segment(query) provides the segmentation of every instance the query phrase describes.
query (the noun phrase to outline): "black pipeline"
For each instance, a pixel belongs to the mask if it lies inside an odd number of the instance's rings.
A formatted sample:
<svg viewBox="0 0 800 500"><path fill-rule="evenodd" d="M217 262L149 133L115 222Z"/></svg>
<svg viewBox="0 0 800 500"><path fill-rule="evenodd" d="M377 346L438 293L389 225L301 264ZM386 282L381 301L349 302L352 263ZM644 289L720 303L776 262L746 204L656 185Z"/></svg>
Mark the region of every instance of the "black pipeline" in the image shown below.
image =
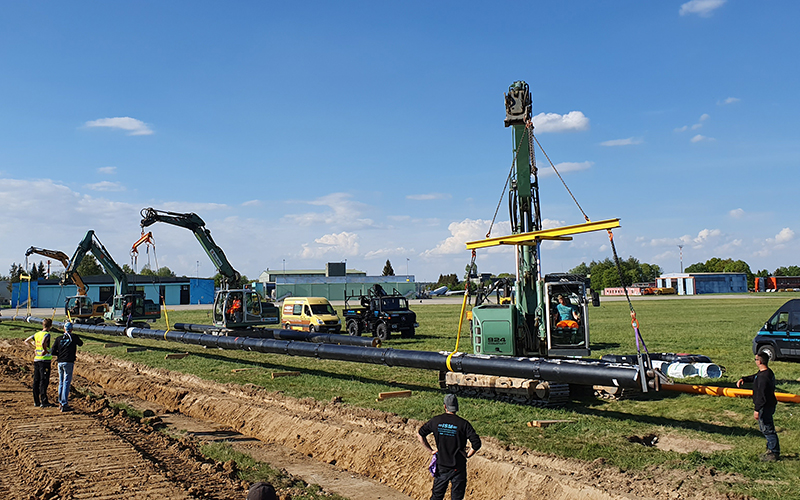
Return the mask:
<svg viewBox="0 0 800 500"><path fill-rule="evenodd" d="M448 371L447 362L448 352L416 351L329 344L319 344L304 342L246 337L221 336L190 332L157 330L100 325L75 324L73 329L85 332L182 343L229 350L241 350L334 360L441 371ZM623 388L641 388L640 372L636 366L595 360L530 358L476 355L458 353L451 358L452 371L458 372L542 380L551 382L584 385L616 386ZM40 318L15 316L14 320L41 323ZM53 322L57 326L63 323Z"/></svg>
<svg viewBox="0 0 800 500"><path fill-rule="evenodd" d="M291 340L317 343L351 345L367 347L380 347L381 343L380 339L376 338L363 337L335 334L328 334L316 332L307 332L294 330L259 328L243 331L242 333L250 337L263 338L282 340ZM220 329L211 325L176 323L172 326L177 330L199 333L211 333ZM228 336L232 335L229 331ZM234 331L233 336L236 336Z"/></svg>

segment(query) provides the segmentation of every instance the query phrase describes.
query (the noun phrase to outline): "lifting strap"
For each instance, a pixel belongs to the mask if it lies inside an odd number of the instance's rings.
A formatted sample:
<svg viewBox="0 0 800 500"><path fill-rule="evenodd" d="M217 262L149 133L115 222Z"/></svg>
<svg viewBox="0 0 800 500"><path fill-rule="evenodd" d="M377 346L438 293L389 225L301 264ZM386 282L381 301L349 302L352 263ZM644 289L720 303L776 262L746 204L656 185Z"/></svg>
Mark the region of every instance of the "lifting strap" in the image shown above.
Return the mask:
<svg viewBox="0 0 800 500"><path fill-rule="evenodd" d="M458 351L458 350L464 317L469 294L469 276L474 266L476 258L476 250L473 248L471 256L471 261L468 267L467 276L465 280L465 289L459 321L456 343L454 350L450 353L446 359L446 365L449 371L453 371L451 364L451 359Z"/></svg>

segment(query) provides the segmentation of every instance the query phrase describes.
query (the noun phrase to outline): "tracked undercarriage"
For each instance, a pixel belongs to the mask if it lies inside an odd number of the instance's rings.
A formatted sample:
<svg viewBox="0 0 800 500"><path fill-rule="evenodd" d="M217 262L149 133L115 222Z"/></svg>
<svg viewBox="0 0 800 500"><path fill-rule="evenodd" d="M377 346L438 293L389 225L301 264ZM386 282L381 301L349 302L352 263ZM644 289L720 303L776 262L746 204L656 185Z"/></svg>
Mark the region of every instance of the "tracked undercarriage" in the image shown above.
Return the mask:
<svg viewBox="0 0 800 500"><path fill-rule="evenodd" d="M443 372L440 377L440 382L443 388L460 395L493 399L506 402L544 407L553 407L562 406L570 401L569 392L569 384L511 377L451 372Z"/></svg>

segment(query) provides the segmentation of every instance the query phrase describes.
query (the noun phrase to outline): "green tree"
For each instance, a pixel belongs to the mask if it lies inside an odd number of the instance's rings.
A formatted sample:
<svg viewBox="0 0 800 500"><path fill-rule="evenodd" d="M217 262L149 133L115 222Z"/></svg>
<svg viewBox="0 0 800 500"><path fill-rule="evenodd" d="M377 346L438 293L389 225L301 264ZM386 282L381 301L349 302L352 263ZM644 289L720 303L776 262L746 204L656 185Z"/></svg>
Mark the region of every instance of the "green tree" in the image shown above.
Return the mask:
<svg viewBox="0 0 800 500"><path fill-rule="evenodd" d="M80 276L94 276L106 274L96 259L93 255L86 253L83 258L76 270Z"/></svg>
<svg viewBox="0 0 800 500"><path fill-rule="evenodd" d="M45 265L42 261L40 261L37 267L37 274L38 274L40 278L47 278L47 269Z"/></svg>
<svg viewBox="0 0 800 500"><path fill-rule="evenodd" d="M233 286L236 288L243 288L249 284L250 280L244 275L242 275L238 283ZM222 276L220 273L216 273L213 278L214 280L215 287L221 288L222 284Z"/></svg>
<svg viewBox="0 0 800 500"><path fill-rule="evenodd" d="M144 276L156 276L156 272L154 272L149 265L147 265L143 266L139 273L139 275Z"/></svg>
<svg viewBox="0 0 800 500"><path fill-rule="evenodd" d="M176 276L174 272L169 269L169 268L165 266L160 268L159 268L156 274L159 277L174 277Z"/></svg>
<svg viewBox="0 0 800 500"><path fill-rule="evenodd" d="M717 273L729 272L740 273L744 273L747 279L748 287L752 288L754 285L754 280L755 276L747 263L741 260L723 259L717 257L713 257L704 263L699 263L693 264L686 268L684 272L691 273L700 273L704 272Z"/></svg>
<svg viewBox="0 0 800 500"><path fill-rule="evenodd" d="M132 267L127 264L123 264L122 267L123 272L126 274L135 274L134 269L133 271Z"/></svg>
<svg viewBox="0 0 800 500"><path fill-rule="evenodd" d="M800 276L800 267L796 266L790 266L786 267L782 266L776 269L773 276Z"/></svg>
<svg viewBox="0 0 800 500"><path fill-rule="evenodd" d="M395 276L395 272L391 264L389 259L387 259L382 272L382 276Z"/></svg>
<svg viewBox="0 0 800 500"><path fill-rule="evenodd" d="M434 288L438 288L444 285L445 286L452 290L458 285L459 280L456 274L452 274L442 275L440 274L439 278L436 284L435 284Z"/></svg>

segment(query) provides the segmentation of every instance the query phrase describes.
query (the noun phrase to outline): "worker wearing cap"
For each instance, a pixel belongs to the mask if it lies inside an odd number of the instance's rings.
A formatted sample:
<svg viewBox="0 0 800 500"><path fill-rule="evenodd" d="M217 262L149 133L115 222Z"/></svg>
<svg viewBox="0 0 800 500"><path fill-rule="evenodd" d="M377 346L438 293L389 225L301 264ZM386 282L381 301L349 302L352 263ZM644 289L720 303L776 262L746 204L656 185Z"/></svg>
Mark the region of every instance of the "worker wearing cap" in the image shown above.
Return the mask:
<svg viewBox="0 0 800 500"><path fill-rule="evenodd" d="M83 341L73 332L73 324L70 322L64 322L64 334L56 339L53 348L53 354L57 356L58 360L58 371L59 377L58 398L61 412L67 412L72 410L68 403L68 397L71 384L76 356L77 347L83 345Z"/></svg>
<svg viewBox="0 0 800 500"><path fill-rule="evenodd" d="M760 456L762 461L769 462L780 460L780 445L773 418L777 404L775 393L775 375L769 367L769 355L760 351L755 356L755 362L759 370L756 374L740 378L737 382L737 387L741 387L745 383L753 383L754 419L758 421L760 430L766 439L767 447L767 452Z"/></svg>
<svg viewBox="0 0 800 500"><path fill-rule="evenodd" d="M34 406L39 407L47 407L52 406L48 401L47 392L50 376L52 355L50 349L50 330L52 326L52 320L47 318L42 321L43 326L42 330L25 339L25 343L34 348L35 352L34 358L33 389Z"/></svg>
<svg viewBox="0 0 800 500"><path fill-rule="evenodd" d="M473 456L481 447L481 439L468 421L456 415L459 409L458 400L455 394L447 394L444 399L444 405L445 413L437 416L427 422L419 429L418 438L421 444L431 453L436 455L436 467L432 491L431 500L443 500L448 484L452 483L451 494L452 500L462 500L465 494L467 479L466 464L468 458ZM437 451L433 450L428 442L427 437L431 432L434 436ZM466 450L467 440L471 445L471 450Z"/></svg>

